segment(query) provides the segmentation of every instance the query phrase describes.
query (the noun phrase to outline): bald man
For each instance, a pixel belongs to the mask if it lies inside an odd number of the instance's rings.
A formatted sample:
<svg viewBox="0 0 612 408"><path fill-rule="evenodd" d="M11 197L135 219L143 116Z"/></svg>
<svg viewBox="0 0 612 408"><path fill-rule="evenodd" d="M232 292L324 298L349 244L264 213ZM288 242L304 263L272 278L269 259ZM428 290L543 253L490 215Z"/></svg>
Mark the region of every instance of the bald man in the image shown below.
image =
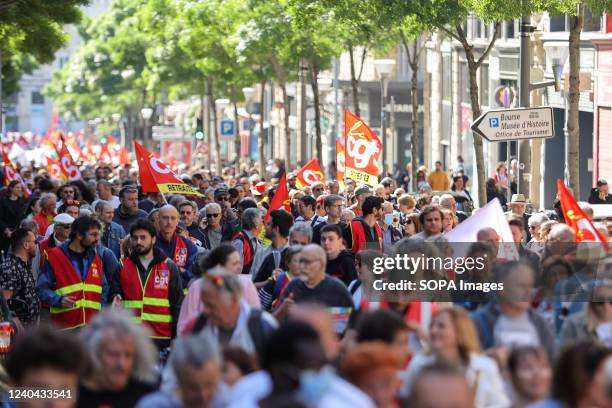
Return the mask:
<svg viewBox="0 0 612 408"><path fill-rule="evenodd" d="M179 235L176 231L179 221L179 212L174 206L167 204L160 208L159 213L159 229L155 245L160 250L178 266L181 272L182 284L185 289L193 277L192 269L197 253L197 248L190 240Z"/></svg>
<svg viewBox="0 0 612 408"><path fill-rule="evenodd" d="M283 301L293 303L309 303L320 304L329 308L348 308L353 309L353 303L351 295L344 284L339 280L330 276L325 274L326 264L326 254L320 246L315 244L310 244L305 246L298 256L299 268L299 279L293 279L287 287L284 293ZM332 313L339 311L333 310ZM342 312L346 313L346 309Z"/></svg>

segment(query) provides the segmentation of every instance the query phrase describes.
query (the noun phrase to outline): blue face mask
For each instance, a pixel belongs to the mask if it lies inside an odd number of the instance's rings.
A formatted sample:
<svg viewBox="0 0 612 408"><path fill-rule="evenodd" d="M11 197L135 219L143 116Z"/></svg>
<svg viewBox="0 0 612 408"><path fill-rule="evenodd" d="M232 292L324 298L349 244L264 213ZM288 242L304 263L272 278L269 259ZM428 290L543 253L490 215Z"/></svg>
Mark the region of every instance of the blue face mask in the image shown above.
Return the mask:
<svg viewBox="0 0 612 408"><path fill-rule="evenodd" d="M393 214L385 214L384 217L384 223L387 225L391 225L393 222Z"/></svg>
<svg viewBox="0 0 612 408"><path fill-rule="evenodd" d="M305 371L300 374L300 385L297 394L298 398L309 406L316 406L317 404L323 397L331 387L334 375L333 370L329 367L324 367L317 371L309 370Z"/></svg>

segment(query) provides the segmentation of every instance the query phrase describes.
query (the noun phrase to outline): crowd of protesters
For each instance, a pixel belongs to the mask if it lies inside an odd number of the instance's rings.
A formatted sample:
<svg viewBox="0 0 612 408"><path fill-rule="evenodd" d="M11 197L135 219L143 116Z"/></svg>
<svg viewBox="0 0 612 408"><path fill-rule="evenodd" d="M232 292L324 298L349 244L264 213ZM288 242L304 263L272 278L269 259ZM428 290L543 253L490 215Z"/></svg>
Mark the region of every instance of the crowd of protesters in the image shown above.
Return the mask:
<svg viewBox="0 0 612 408"><path fill-rule="evenodd" d="M565 224L560 205L553 210L529 213L525 195L513 193L508 203L504 198L515 180L502 163L487 184L487 197L500 199L513 242L502 243L501 232L486 224L478 226L477 241L465 246L469 256L486 258L483 270L421 269L413 279L439 277L444 281L503 284L504 289L494 293L468 291L438 294L374 291L375 264L402 254L442 256L450 249L445 236L471 217L478 217L463 169L449 176L439 161L431 172L419 168L416 192L409 192L406 177L385 177L373 188L349 180L331 180L298 189L295 173L287 173L290 211L269 208L283 171L262 175L254 168L235 175L229 168L218 176L203 168L179 176L200 193L199 197L142 192L136 171L128 165L113 169L106 165L82 168L82 180L62 184L38 168L20 168L25 185L14 180L0 191L1 315L13 328L11 351L3 357L3 388L44 386L54 390L70 390L70 398L58 406L97 407L399 407L422 408L565 407L569 408L612 407L612 263L601 243L577 243L576 232ZM599 181L588 202L598 204L612 200L604 180ZM612 237L612 221L593 223L605 239ZM389 268L382 277L391 283L405 278L403 272ZM38 406L35 398L18 406L5 394L2 407ZM505 258L502 251L509 244L519 258ZM592 217L591 203L578 203Z"/></svg>

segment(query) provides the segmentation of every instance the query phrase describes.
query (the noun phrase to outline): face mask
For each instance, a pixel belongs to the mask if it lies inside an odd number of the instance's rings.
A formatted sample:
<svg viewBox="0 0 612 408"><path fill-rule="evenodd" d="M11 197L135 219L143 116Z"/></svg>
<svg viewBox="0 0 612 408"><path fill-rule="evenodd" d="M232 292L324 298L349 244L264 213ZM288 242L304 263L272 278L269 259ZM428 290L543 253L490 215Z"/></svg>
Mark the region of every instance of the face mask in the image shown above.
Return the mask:
<svg viewBox="0 0 612 408"><path fill-rule="evenodd" d="M305 371L300 374L300 386L297 394L298 398L309 406L316 406L318 403L324 396L331 387L333 378L334 377L333 370L329 367L324 367L318 371L309 370Z"/></svg>
<svg viewBox="0 0 612 408"><path fill-rule="evenodd" d="M384 217L384 223L387 225L391 225L393 222L393 214L385 214Z"/></svg>

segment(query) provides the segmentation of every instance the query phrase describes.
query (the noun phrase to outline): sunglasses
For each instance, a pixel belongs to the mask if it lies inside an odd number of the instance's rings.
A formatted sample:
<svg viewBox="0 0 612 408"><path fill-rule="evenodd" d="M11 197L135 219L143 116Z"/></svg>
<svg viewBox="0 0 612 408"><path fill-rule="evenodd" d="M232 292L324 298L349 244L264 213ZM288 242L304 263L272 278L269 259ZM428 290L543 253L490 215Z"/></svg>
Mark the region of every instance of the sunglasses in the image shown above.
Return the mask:
<svg viewBox="0 0 612 408"><path fill-rule="evenodd" d="M71 225L69 224L64 224L56 223L55 226L55 228L65 228L67 229L71 227Z"/></svg>
<svg viewBox="0 0 612 408"><path fill-rule="evenodd" d="M405 221L405 224L413 224L413 220L408 219L408 220Z"/></svg>
<svg viewBox="0 0 612 408"><path fill-rule="evenodd" d="M218 213L214 213L216 214L206 214L206 217L209 218L216 218L220 216L220 214Z"/></svg>
<svg viewBox="0 0 612 408"><path fill-rule="evenodd" d="M593 302L596 304L603 305L607 303L607 304L612 305L612 298L607 298L609 299L599 299Z"/></svg>
<svg viewBox="0 0 612 408"><path fill-rule="evenodd" d="M216 201L229 201L229 197L225 196L220 197L216 198Z"/></svg>
<svg viewBox="0 0 612 408"><path fill-rule="evenodd" d="M314 188L313 191L323 191L323 188Z"/></svg>

